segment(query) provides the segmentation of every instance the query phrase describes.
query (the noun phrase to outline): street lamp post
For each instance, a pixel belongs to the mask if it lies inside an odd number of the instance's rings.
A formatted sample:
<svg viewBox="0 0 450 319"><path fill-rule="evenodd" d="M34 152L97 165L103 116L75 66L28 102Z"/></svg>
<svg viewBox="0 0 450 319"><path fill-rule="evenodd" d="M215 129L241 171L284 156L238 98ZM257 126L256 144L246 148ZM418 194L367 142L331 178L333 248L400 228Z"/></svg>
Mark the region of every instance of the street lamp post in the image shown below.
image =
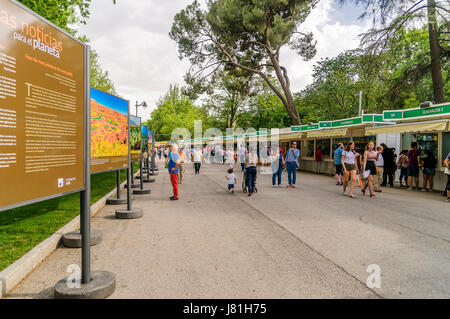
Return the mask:
<svg viewBox="0 0 450 319"><path fill-rule="evenodd" d="M144 101L140 104L138 104L137 100L136 102L136 106L135 104L136 110L136 117L138 117L138 107L142 106L144 109L148 106L147 105L145 101Z"/></svg>

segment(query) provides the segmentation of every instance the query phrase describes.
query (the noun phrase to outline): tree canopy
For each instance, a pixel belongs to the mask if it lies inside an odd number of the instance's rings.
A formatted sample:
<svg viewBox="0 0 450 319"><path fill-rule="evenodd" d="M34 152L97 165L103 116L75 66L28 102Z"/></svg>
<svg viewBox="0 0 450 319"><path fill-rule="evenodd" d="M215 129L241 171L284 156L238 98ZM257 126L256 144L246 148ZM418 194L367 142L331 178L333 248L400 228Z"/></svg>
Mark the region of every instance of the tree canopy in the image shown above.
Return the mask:
<svg viewBox="0 0 450 319"><path fill-rule="evenodd" d="M297 109L294 105L287 68L280 62L280 52L281 48L288 45L307 61L316 54L315 45L312 34L299 28L319 0L211 0L207 2L207 9L202 11L200 3L196 0L175 16L170 37L178 43L180 58L187 58L192 65L186 76L186 82L192 86L207 80L217 72L229 69L240 69L254 74L262 78L274 93L278 96L292 120L292 124L301 124ZM271 79L273 73L277 83L273 83Z"/></svg>

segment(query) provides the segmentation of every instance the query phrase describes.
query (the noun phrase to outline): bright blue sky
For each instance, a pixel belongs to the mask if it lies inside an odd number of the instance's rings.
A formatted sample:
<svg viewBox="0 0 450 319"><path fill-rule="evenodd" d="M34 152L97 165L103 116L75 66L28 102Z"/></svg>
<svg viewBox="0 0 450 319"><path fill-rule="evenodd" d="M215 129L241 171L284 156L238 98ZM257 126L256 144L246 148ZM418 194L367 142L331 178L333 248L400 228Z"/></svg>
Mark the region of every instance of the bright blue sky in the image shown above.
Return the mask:
<svg viewBox="0 0 450 319"><path fill-rule="evenodd" d="M102 105L112 109L127 116L128 116L128 101L119 98L108 94L93 88L91 88L91 98L95 100L98 103Z"/></svg>

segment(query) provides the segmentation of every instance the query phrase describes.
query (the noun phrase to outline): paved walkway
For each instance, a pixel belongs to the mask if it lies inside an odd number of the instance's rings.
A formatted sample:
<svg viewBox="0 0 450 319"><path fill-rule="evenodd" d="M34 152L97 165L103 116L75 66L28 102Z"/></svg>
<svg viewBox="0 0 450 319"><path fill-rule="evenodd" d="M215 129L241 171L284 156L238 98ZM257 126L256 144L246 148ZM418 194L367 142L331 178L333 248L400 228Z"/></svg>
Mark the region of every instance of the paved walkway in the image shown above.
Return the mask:
<svg viewBox="0 0 450 319"><path fill-rule="evenodd" d="M92 228L104 230L104 240L100 245L92 247L92 268L113 271L117 277L117 289L111 298L405 298L450 298L450 205L438 194L411 192L388 188L374 200L358 196L357 200L345 197L330 177L300 173L296 189L272 188L270 175L258 175L258 193L249 198L238 188L234 195L226 193L226 165L211 165L202 167L201 175L195 176L191 167L187 164L187 174L180 190L181 201L170 203L171 186L166 172L160 162L161 171L155 184L151 184L152 194L139 197L135 202L135 206L144 208L144 217L136 220L117 220L113 217L116 207L107 207L92 220ZM66 269L69 264L80 264L80 250L60 248L12 292L10 298L50 298L57 281L67 276ZM368 289L365 284L368 276L367 265L376 264L381 267L381 288ZM242 179L236 164L239 186Z"/></svg>

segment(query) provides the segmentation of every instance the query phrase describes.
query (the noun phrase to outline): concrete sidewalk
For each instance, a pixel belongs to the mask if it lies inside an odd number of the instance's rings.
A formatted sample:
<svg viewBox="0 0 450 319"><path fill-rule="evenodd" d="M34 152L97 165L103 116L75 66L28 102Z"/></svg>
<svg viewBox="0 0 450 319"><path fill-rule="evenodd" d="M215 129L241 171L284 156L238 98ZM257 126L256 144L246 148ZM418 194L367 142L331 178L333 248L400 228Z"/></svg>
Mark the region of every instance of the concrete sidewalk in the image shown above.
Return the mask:
<svg viewBox="0 0 450 319"><path fill-rule="evenodd" d="M353 277L306 246L290 233L241 200L227 193L209 175L215 172L194 176L189 168L181 189L181 201L169 202L171 186L166 172L162 168L156 183L152 184L152 195L142 196L134 204L145 209L144 217L136 220L117 220L113 218L115 207L106 207L92 222L92 228L104 230L104 240L100 245L92 247L92 269L104 269L114 272L117 277L117 288L112 298L350 298L371 298L377 296ZM66 268L71 264L80 264L80 250L60 248L10 294L9 298L51 298L55 283L66 276Z"/></svg>
<svg viewBox="0 0 450 319"><path fill-rule="evenodd" d="M180 187L180 201L170 203L171 187L167 172L161 162L156 183L150 185L153 194L137 197L134 205L144 209L144 217L136 220L115 220L114 215L115 207L106 207L92 222L92 228L104 230L104 240L100 245L92 247L92 268L113 271L117 277L117 289L111 298L314 298L449 297L450 293L450 206L439 195L388 189L379 195L377 200L346 198L330 177L299 173L298 189L272 188L270 175L258 175L258 193L249 198L238 187L235 194L226 193L226 165L204 165L199 176L193 175L192 165L187 164L186 180ZM81 262L81 251L60 248L12 292L10 298L52 298L54 283L67 276L66 267ZM370 290L364 285L368 276L367 267L372 263L381 267L381 289ZM238 186L243 179L238 171Z"/></svg>

